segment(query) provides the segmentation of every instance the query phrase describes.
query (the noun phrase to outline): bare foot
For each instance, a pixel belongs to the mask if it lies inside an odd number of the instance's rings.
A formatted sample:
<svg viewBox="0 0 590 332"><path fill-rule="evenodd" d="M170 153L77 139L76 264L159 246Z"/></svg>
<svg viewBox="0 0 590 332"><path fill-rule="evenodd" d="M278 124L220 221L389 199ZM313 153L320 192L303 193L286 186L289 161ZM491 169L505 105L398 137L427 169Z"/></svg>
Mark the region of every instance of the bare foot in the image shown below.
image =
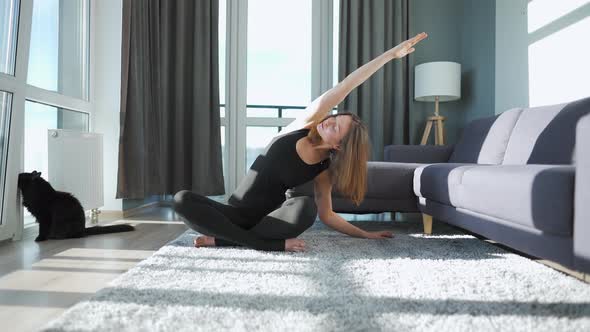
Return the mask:
<svg viewBox="0 0 590 332"><path fill-rule="evenodd" d="M286 239L285 242L285 251L291 251L296 252L305 250L305 244L304 240L298 239Z"/></svg>
<svg viewBox="0 0 590 332"><path fill-rule="evenodd" d="M194 239L194 246L197 247L215 246L215 241L214 237L206 236L199 236Z"/></svg>

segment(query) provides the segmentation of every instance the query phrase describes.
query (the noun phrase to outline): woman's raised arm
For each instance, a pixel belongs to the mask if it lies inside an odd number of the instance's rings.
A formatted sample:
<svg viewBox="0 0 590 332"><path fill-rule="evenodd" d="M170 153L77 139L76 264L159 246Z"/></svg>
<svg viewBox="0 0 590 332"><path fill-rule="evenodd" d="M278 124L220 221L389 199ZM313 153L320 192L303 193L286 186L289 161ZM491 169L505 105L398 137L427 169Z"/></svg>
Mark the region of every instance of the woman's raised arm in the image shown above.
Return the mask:
<svg viewBox="0 0 590 332"><path fill-rule="evenodd" d="M300 128L310 123L318 121L329 115L334 107L344 100L352 90L364 82L380 68L390 61L397 58L401 58L411 53L415 50L413 46L427 37L427 33L423 32L414 37L403 42L364 65L357 69L340 82L335 86L318 97L305 109L299 117L281 131L281 133Z"/></svg>
<svg viewBox="0 0 590 332"><path fill-rule="evenodd" d="M423 32L414 37L403 42L364 65L357 69L346 77L346 78L317 99L321 99L318 104L322 105L321 109L326 109L330 110L342 102L351 91L365 81L384 65L390 61L397 58L401 58L411 53L415 50L413 46L427 37L427 33Z"/></svg>

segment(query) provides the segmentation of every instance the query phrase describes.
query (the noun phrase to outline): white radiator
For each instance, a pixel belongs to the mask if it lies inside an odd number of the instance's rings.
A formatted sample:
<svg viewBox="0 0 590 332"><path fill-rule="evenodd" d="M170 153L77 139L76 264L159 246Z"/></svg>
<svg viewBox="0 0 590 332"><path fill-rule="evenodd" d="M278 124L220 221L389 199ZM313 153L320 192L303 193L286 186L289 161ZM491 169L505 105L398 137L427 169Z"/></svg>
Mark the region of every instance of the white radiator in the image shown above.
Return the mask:
<svg viewBox="0 0 590 332"><path fill-rule="evenodd" d="M103 134L55 129L49 129L48 134L48 180L55 190L68 192L74 195L81 203L85 211L99 208L104 205L103 158Z"/></svg>

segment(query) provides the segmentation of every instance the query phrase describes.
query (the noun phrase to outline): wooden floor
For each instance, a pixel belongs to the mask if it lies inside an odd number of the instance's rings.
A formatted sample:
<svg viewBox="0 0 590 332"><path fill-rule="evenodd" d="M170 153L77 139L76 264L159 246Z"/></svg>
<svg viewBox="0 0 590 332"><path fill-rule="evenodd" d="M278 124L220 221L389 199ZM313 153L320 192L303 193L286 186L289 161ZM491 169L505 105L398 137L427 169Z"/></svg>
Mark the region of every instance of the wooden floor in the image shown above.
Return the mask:
<svg viewBox="0 0 590 332"><path fill-rule="evenodd" d="M100 235L77 239L59 240L50 240L38 243L34 242L34 236L17 242L8 241L0 243L0 320L3 331L35 331L76 303L90 296L120 275L184 232L188 228L176 216L170 208L158 207L124 220L137 228L132 232ZM114 221L101 219L100 224Z"/></svg>

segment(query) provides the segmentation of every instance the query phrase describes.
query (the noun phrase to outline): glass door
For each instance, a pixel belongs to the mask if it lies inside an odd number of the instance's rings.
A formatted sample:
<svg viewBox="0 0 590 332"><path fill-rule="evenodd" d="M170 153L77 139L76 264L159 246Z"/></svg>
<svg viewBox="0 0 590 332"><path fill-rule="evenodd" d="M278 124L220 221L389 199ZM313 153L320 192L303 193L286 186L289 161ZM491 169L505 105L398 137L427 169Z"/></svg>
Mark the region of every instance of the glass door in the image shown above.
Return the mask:
<svg viewBox="0 0 590 332"><path fill-rule="evenodd" d="M28 0L0 0L0 214L0 239L21 239L24 233L22 200L17 186L19 173L44 169L44 146L38 135L47 134L47 128L75 128L79 130L88 130L92 104L88 101L89 65L90 1Z"/></svg>
<svg viewBox="0 0 590 332"><path fill-rule="evenodd" d="M219 48L221 137L223 154L223 163L226 188L225 200L237 186L257 156L280 130L296 118L311 101L336 84L338 20L338 0L219 0Z"/></svg>
<svg viewBox="0 0 590 332"><path fill-rule="evenodd" d="M11 117L13 110L13 99L15 88L16 55L19 9L20 1L16 0L0 0L0 240L8 239L13 237L18 223L12 216L7 215L8 206L12 207L14 203L14 199L9 199L15 191L16 180L12 176L8 176L8 169L9 139L10 133Z"/></svg>
<svg viewBox="0 0 590 332"><path fill-rule="evenodd" d="M247 54L246 135L245 173L257 156L286 123L284 111L303 110L311 101L312 65L312 0L248 0Z"/></svg>

